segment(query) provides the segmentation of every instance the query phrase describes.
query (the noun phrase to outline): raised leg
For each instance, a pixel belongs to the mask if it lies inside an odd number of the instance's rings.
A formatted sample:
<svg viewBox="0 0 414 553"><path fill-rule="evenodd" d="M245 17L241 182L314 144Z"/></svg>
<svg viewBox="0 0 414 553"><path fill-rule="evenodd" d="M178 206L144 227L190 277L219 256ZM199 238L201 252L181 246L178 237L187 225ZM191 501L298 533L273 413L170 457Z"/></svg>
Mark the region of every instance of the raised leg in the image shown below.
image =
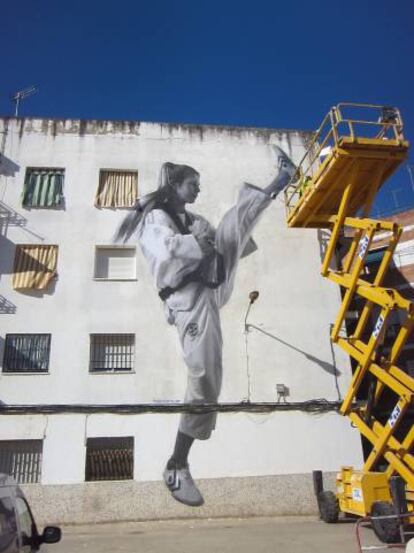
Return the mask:
<svg viewBox="0 0 414 553"><path fill-rule="evenodd" d="M252 232L259 219L261 214L270 203L286 186L296 170L295 166L280 148L274 146L278 161L278 173L274 180L264 189L246 183L241 190L236 204L224 216L216 231L215 247L224 256L225 272L225 280L216 290L216 298L218 306L221 307L226 304L232 293L236 271L239 259L248 252L255 249L254 243L251 238Z"/></svg>

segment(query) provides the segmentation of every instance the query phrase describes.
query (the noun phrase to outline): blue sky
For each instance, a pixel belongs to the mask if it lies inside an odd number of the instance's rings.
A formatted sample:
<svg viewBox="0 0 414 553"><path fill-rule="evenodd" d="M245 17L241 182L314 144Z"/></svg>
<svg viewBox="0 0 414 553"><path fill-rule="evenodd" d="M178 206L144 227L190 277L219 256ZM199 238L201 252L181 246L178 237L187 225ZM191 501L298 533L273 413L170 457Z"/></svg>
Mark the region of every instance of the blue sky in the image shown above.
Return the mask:
<svg viewBox="0 0 414 553"><path fill-rule="evenodd" d="M11 93L33 84L40 90L22 103L21 116L121 119L302 129L316 129L328 108L341 101L352 101L396 105L402 110L408 139L414 140L414 1L361 0L304 2L209 0L81 1L20 0L3 4L1 41L3 56L3 70L0 75L0 115L12 114ZM390 201L402 204L414 201L407 169L403 167L384 190L377 204L380 209L386 209ZM414 164L414 153L409 157Z"/></svg>

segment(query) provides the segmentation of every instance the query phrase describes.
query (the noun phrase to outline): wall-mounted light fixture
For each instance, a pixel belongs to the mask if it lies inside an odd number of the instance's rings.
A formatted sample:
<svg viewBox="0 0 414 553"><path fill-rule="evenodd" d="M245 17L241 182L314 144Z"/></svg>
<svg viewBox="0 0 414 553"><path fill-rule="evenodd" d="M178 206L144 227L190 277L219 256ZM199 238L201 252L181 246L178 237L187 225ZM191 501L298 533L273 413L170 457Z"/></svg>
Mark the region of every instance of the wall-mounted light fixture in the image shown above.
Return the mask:
<svg viewBox="0 0 414 553"><path fill-rule="evenodd" d="M283 383L277 384L276 385L277 399L277 403L282 401L286 403L286 399L290 394L289 388L285 385Z"/></svg>

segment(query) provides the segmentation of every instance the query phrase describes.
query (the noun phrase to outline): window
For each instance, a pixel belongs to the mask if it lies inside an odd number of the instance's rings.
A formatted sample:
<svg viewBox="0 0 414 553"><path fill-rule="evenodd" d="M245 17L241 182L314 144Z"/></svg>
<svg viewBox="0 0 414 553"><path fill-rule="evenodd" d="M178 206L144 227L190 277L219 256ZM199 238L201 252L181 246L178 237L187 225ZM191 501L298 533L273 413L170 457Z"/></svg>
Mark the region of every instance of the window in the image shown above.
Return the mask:
<svg viewBox="0 0 414 553"><path fill-rule="evenodd" d="M95 200L95 206L100 207L132 207L136 201L138 193L137 185L138 175L136 171L108 170L100 170L99 184Z"/></svg>
<svg viewBox="0 0 414 553"><path fill-rule="evenodd" d="M12 475L18 483L39 483L41 476L42 454L43 444L42 440L12 440L10 441L0 441L0 473L4 473Z"/></svg>
<svg viewBox="0 0 414 553"><path fill-rule="evenodd" d="M94 276L96 279L113 280L136 280L136 247L122 247L124 246L115 247L97 246L95 253L95 267Z"/></svg>
<svg viewBox="0 0 414 553"><path fill-rule="evenodd" d="M86 448L86 460L85 481L116 480L133 479L133 453L134 441L133 437L112 437L110 438L88 438Z"/></svg>
<svg viewBox="0 0 414 553"><path fill-rule="evenodd" d="M26 173L23 194L23 206L32 207L39 207L44 208L51 207L62 206L64 201L63 191L64 173L64 169L52 168L27 168Z"/></svg>
<svg viewBox="0 0 414 553"><path fill-rule="evenodd" d="M14 289L45 289L57 275L56 269L57 269L58 245L35 245L31 244L25 245L16 245L12 285Z"/></svg>
<svg viewBox="0 0 414 553"><path fill-rule="evenodd" d="M134 366L135 342L135 334L94 334L90 336L90 372L106 372L129 371L133 370Z"/></svg>
<svg viewBox="0 0 414 553"><path fill-rule="evenodd" d="M51 336L50 334L6 334L5 349L3 363L3 372L47 372L49 368L49 363Z"/></svg>

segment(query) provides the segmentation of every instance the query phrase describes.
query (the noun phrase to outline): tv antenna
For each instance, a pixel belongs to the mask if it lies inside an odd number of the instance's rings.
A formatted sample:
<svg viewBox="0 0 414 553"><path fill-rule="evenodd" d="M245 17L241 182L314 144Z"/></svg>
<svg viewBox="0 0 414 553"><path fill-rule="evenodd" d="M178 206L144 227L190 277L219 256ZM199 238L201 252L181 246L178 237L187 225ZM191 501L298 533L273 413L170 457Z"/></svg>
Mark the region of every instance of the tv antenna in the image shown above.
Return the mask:
<svg viewBox="0 0 414 553"><path fill-rule="evenodd" d="M18 117L18 113L21 100L22 100L38 91L37 87L33 86L24 89L16 92L12 97L12 99L15 103L15 117Z"/></svg>

